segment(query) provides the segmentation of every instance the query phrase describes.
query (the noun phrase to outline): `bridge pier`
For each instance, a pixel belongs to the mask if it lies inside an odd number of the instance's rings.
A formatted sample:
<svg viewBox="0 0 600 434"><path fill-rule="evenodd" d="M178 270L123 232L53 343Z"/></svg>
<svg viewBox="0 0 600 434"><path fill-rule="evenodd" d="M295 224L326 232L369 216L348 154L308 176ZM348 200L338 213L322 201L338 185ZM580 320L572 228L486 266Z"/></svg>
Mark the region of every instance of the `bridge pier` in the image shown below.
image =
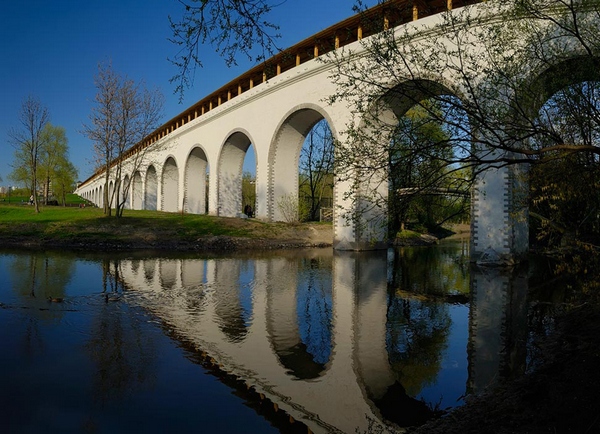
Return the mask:
<svg viewBox="0 0 600 434"><path fill-rule="evenodd" d="M526 168L522 165L514 165L497 168L490 167L480 173L476 179L471 204L471 255L472 261L482 264L504 265L511 265L522 260L528 251L528 208L526 200L528 185L526 178Z"/></svg>

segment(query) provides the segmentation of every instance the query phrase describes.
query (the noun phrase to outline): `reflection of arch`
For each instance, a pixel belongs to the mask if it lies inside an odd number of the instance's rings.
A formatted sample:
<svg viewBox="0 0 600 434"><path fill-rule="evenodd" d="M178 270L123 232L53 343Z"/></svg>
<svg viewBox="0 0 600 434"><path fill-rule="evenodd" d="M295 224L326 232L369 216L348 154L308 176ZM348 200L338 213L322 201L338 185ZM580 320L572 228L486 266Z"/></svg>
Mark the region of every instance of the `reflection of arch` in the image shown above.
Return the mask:
<svg viewBox="0 0 600 434"><path fill-rule="evenodd" d="M163 167L162 178L162 184L161 188L162 194L162 210L169 212L178 212L178 197L179 173L177 164L173 157L169 157L166 161Z"/></svg>
<svg viewBox="0 0 600 434"><path fill-rule="evenodd" d="M153 166L149 166L146 173L146 185L144 199L144 208L147 210L157 210L157 191L158 187L156 170Z"/></svg>
<svg viewBox="0 0 600 434"><path fill-rule="evenodd" d="M150 284L152 284L154 280L154 277L156 265L156 259L147 259L143 261L144 274L146 279L146 281Z"/></svg>
<svg viewBox="0 0 600 434"><path fill-rule="evenodd" d="M143 186L142 177L139 171L136 171L133 176L131 188L131 194L132 204L131 208L135 210L139 210L143 209Z"/></svg>
<svg viewBox="0 0 600 434"><path fill-rule="evenodd" d="M269 264L277 269L270 270L277 284L269 286L267 296L267 330L270 341L282 365L288 369L288 373L299 379L307 379L316 378L323 374L332 355L332 286L330 278L323 280L318 278L319 267L313 268L310 260L303 262L295 261L274 261Z"/></svg>
<svg viewBox="0 0 600 434"><path fill-rule="evenodd" d="M411 378L411 374L420 374L420 372L401 372L402 365L394 366L398 352L394 346L397 342L397 336L409 327L428 327L425 319L407 325L402 323L402 299L395 297L395 291L388 293L387 282L387 253L378 252L366 258L355 260L355 280L356 307L354 324L355 348L354 353L356 374L367 400L375 411L382 414L385 418L403 427L417 425L432 417L433 413L427 404L415 398L414 392L405 390L406 382L423 380L417 375L416 379ZM413 347L417 357L406 360L407 364L418 364L421 348L418 344ZM394 310L394 306L400 306L399 312ZM401 300L399 305L394 304L394 300ZM402 348L408 352L410 348ZM389 322L397 321L394 325Z"/></svg>
<svg viewBox="0 0 600 434"><path fill-rule="evenodd" d="M189 213L200 214L206 213L206 178L207 174L208 160L204 150L199 147L195 147L190 153L185 168L184 204L184 210Z"/></svg>
<svg viewBox="0 0 600 434"><path fill-rule="evenodd" d="M289 115L279 127L271 145L269 153L269 165L273 168L270 174L268 196L268 215L270 220L280 221L285 219L277 205L283 199L297 201L298 191L298 167L301 150L307 135L318 121L329 118L320 112L318 107L300 108ZM328 119L330 128L332 124ZM332 128L332 134L336 134Z"/></svg>
<svg viewBox="0 0 600 434"><path fill-rule="evenodd" d="M235 132L224 142L218 162L218 214L222 216L235 216L242 211L242 171L244 159L251 142L248 135L242 132Z"/></svg>
<svg viewBox="0 0 600 434"><path fill-rule="evenodd" d="M246 336L248 332L249 322L251 315L251 306L243 306L241 294L241 276L240 261L235 260L231 261L215 261L215 282L217 282L217 288L213 295L215 302L215 311L220 328L230 342L241 342Z"/></svg>
<svg viewBox="0 0 600 434"><path fill-rule="evenodd" d="M175 285L177 281L177 266L178 262L177 260L161 259L159 263L159 276L162 289L172 289Z"/></svg>

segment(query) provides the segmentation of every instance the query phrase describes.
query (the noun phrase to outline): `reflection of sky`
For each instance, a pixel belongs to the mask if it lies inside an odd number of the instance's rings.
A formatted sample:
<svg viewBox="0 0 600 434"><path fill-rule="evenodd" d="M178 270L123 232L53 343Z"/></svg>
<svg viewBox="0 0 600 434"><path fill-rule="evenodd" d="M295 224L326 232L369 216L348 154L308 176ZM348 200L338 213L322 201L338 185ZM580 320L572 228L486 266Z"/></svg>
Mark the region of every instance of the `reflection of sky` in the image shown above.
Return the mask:
<svg viewBox="0 0 600 434"><path fill-rule="evenodd" d="M302 341L306 346L308 352L312 355L315 362L324 365L329 361L332 347L332 285L330 273L324 273L317 269L309 269L306 273L301 273L297 290L297 312L299 332Z"/></svg>
<svg viewBox="0 0 600 434"><path fill-rule="evenodd" d="M254 271L253 262L249 261L244 261L241 265L239 281L239 300L242 310L241 315L244 321L245 327L250 327L252 320L253 296L253 289L255 284L254 279Z"/></svg>
<svg viewBox="0 0 600 434"><path fill-rule="evenodd" d="M425 386L416 398L423 399L427 402L433 404L441 402L440 408L455 407L464 403L459 398L465 394L468 374L467 365L467 352L469 311L469 307L465 305L450 305L448 308L450 317L452 322L448 335L446 348L441 355L441 367L436 380L436 384Z"/></svg>
<svg viewBox="0 0 600 434"><path fill-rule="evenodd" d="M195 432L200 427L202 432L278 432L266 420L260 417L216 377L209 375L179 343L171 339L141 310L130 306L125 302L106 303L102 295L102 263L72 259L71 278L64 288L65 301L61 303L44 302L42 308L62 315L51 322L40 317L35 298L17 296L10 282L19 276L11 276L11 265L17 256L0 255L0 302L6 307L0 307L0 385L0 403L3 429L8 432ZM18 255L26 264L31 254Z"/></svg>

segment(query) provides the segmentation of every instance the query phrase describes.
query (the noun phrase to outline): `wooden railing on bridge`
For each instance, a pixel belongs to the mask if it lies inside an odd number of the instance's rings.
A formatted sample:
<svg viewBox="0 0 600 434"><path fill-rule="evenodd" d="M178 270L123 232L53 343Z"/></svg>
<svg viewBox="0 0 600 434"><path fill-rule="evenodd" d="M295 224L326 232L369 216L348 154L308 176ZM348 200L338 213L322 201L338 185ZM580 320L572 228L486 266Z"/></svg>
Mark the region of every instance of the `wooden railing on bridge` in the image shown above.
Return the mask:
<svg viewBox="0 0 600 434"><path fill-rule="evenodd" d="M121 158L126 159L188 123L271 78L324 54L386 29L391 28L432 15L464 6L479 3L486 0L390 0L340 22L302 41L261 63L202 99L183 112L168 121L126 152ZM100 168L89 178L82 182L81 186L105 171Z"/></svg>

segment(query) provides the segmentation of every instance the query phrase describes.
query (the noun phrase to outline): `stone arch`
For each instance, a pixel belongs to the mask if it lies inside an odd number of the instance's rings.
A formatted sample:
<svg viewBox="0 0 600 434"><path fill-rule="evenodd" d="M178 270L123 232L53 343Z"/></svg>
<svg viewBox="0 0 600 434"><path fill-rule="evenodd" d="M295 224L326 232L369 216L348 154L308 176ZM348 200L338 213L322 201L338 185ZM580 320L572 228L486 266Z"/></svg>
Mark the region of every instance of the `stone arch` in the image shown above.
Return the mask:
<svg viewBox="0 0 600 434"><path fill-rule="evenodd" d="M515 107L524 107L527 116L535 117L547 100L557 92L569 86L587 81L600 81L600 57L579 56L575 56L562 60L537 71L531 75L531 79L517 91Z"/></svg>
<svg viewBox="0 0 600 434"><path fill-rule="evenodd" d="M311 104L307 104L295 108L286 114L283 121L278 125L269 150L269 162L268 201L267 207L269 220L274 221L284 220L283 214L277 204L282 200L297 200L298 192L298 168L301 150L307 136L316 123L323 119L327 121L334 137L337 139L337 133L327 112L320 107Z"/></svg>
<svg viewBox="0 0 600 434"><path fill-rule="evenodd" d="M207 207L207 168L209 168L208 160L205 150L200 146L195 146L189 154L186 162L185 171L184 198L183 208L186 212L196 214L205 214Z"/></svg>
<svg viewBox="0 0 600 434"><path fill-rule="evenodd" d="M130 190L131 204L131 208L135 210L139 210L143 209L143 201L144 197L143 192L143 185L142 176L140 171L135 171L132 178Z"/></svg>
<svg viewBox="0 0 600 434"><path fill-rule="evenodd" d="M147 168L146 174L145 188L144 201L144 209L149 210L157 210L157 203L158 183L156 169L152 165Z"/></svg>
<svg viewBox="0 0 600 434"><path fill-rule="evenodd" d="M229 135L222 146L218 162L217 175L218 215L231 217L236 216L242 212L242 174L244 158L252 142L248 133L244 131L236 131Z"/></svg>
<svg viewBox="0 0 600 434"><path fill-rule="evenodd" d="M387 247L389 215L389 167L385 163L389 150L390 143L399 121L406 112L421 101L431 98L437 99L445 95L450 95L463 103L462 94L455 84L422 78L398 83L389 86L371 105L354 127L361 133L355 141L364 140L364 146L350 142L346 145L354 148L358 145L358 152L352 155L352 161L372 155L376 155L376 166L360 174L360 168L355 168L352 162L342 169L345 179L338 181L337 188L348 193L343 197L336 197L337 201L336 205L341 209L335 217L334 248L342 250L359 250L382 249ZM340 227L345 232L340 235Z"/></svg>
<svg viewBox="0 0 600 434"><path fill-rule="evenodd" d="M173 156L169 156L163 166L161 181L162 203L162 210L169 212L178 212L179 194L179 172L177 162Z"/></svg>

